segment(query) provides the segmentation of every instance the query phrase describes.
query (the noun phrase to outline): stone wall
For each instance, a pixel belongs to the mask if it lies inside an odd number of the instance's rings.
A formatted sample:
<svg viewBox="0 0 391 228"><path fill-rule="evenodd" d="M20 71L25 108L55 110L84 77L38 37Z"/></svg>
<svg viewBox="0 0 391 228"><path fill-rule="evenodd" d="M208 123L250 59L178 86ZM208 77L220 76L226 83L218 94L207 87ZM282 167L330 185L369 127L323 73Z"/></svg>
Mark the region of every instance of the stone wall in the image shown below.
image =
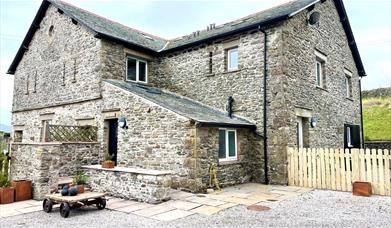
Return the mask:
<svg viewBox="0 0 391 228"><path fill-rule="evenodd" d="M283 24L281 38L283 43L279 48L281 53L280 68L271 69L268 81L270 88L269 95L270 103L268 119L269 134L270 174L273 183L287 183L286 166L286 146L296 146L296 122L297 114L294 110L301 109L318 118L317 127L311 128L308 123L304 126L308 131L307 147L343 147L344 139L344 124L348 123L360 125L359 86L359 77L348 43L347 39L333 1L327 1L323 3L317 3L314 10L309 12L305 10ZM316 88L315 77L315 49L327 55L326 70L326 88ZM352 80L352 98L346 98L346 91L344 86L345 68L353 73ZM311 26L307 24L307 17L313 11L321 12L320 24Z"/></svg>
<svg viewBox="0 0 391 228"><path fill-rule="evenodd" d="M88 31L80 25L73 24L70 18L58 12L56 8L51 5L48 9L25 54L18 66L15 74L13 111L38 108L99 98L100 96L100 40L93 37L92 33Z"/></svg>
<svg viewBox="0 0 391 228"><path fill-rule="evenodd" d="M391 141L365 141L365 148L372 149L389 149L387 150L391 151Z"/></svg>
<svg viewBox="0 0 391 228"><path fill-rule="evenodd" d="M55 187L59 177L66 177L74 175L84 165L97 164L101 161L101 156L99 153L99 144L95 143L45 143L41 144L33 143L28 144L18 143L13 143L12 147L10 176L12 180L28 179L33 181L33 191L34 199L42 199L46 193L47 195L51 188Z"/></svg>
<svg viewBox="0 0 391 228"><path fill-rule="evenodd" d="M170 173L138 169L124 169L116 168L111 170L107 169L102 169L98 167L90 168L92 167L85 167L87 171L89 185L93 191L104 192L109 195L126 199L135 199L149 203L159 203L169 199L169 195L171 182L171 177Z"/></svg>

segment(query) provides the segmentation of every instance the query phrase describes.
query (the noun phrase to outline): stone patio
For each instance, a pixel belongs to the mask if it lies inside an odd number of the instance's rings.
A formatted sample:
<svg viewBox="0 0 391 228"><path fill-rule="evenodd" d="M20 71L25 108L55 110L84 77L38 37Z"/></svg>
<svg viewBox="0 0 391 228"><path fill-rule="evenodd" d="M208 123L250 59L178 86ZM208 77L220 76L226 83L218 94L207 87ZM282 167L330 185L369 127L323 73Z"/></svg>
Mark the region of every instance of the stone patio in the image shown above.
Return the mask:
<svg viewBox="0 0 391 228"><path fill-rule="evenodd" d="M295 197L313 189L287 186L283 186L265 185L253 183L249 183L226 188L209 194L194 194L177 190L171 190L171 200L160 204L150 204L129 200L125 200L117 198L108 197L107 205L107 209L154 219L161 221L170 221L182 218L194 214L199 214L207 216L217 213L228 208L240 205L245 205L247 206L260 203L267 201L279 201ZM42 210L42 201L29 200L5 205L0 205L0 217L5 217L23 214Z"/></svg>

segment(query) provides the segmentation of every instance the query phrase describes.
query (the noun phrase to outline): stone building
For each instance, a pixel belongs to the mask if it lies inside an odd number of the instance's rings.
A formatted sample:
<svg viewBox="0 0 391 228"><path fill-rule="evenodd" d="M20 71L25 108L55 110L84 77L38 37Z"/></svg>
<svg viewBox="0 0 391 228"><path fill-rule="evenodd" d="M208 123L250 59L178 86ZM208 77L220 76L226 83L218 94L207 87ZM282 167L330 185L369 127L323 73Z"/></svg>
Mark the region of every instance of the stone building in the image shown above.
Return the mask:
<svg viewBox="0 0 391 228"><path fill-rule="evenodd" d="M83 165L100 164L105 153L109 153L119 168L140 168L148 175L154 170L171 172L169 186L196 192L203 191L209 186L211 168L215 163L219 185L224 186L247 182L287 183L286 146L313 147L361 147L361 114L360 79L365 73L342 0L297 0L221 25L210 24L207 28L175 39L169 40L130 28L61 1L44 0L8 72L15 75L12 125L13 131L12 177L33 179L37 199L61 176L71 175ZM97 137L88 142L81 140L67 142L50 139L50 126L93 126ZM102 180L92 180L97 184ZM122 125L118 127L118 118Z"/></svg>

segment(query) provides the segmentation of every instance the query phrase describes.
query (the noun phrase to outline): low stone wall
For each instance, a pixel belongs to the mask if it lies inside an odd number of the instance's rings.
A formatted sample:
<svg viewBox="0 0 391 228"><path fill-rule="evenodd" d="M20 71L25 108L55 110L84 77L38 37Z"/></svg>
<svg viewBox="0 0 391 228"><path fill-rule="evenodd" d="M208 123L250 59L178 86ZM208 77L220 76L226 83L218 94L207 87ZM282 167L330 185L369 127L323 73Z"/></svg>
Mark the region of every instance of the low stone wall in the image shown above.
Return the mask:
<svg viewBox="0 0 391 228"><path fill-rule="evenodd" d="M12 180L28 179L33 181L33 195L34 199L42 199L48 192L49 194L51 188L57 187L57 182L59 177L73 176L83 165L98 164L101 160L99 151L100 143L17 143L13 143L11 147L11 164L10 175Z"/></svg>
<svg viewBox="0 0 391 228"><path fill-rule="evenodd" d="M391 150L391 141L366 141L365 144L365 148L372 149L386 149Z"/></svg>
<svg viewBox="0 0 391 228"><path fill-rule="evenodd" d="M88 183L93 191L104 192L112 196L127 199L136 199L139 201L156 204L168 200L171 183L171 172L136 168L115 167L114 169L107 169L101 168L101 165L94 165L90 166L83 166L88 176Z"/></svg>

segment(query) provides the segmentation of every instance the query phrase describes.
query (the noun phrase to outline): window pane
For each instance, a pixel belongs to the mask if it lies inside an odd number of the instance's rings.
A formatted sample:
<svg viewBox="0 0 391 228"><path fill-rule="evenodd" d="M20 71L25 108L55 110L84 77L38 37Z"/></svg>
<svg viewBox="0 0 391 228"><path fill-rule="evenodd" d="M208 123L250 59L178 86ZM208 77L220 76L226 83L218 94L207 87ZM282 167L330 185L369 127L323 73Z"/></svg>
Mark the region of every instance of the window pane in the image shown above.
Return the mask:
<svg viewBox="0 0 391 228"><path fill-rule="evenodd" d="M225 134L225 130L219 130L219 158L226 158L226 145Z"/></svg>
<svg viewBox="0 0 391 228"><path fill-rule="evenodd" d="M144 62L139 61L139 81L147 82L146 81L146 70L147 64Z"/></svg>
<svg viewBox="0 0 391 228"><path fill-rule="evenodd" d="M316 83L319 87L321 85L320 80L321 82L321 64L318 62L316 62Z"/></svg>
<svg viewBox="0 0 391 228"><path fill-rule="evenodd" d="M237 69L238 67L238 49L237 48L229 50L228 55L229 53L229 69Z"/></svg>
<svg viewBox="0 0 391 228"><path fill-rule="evenodd" d="M136 61L135 59L131 59L129 58L127 62L127 80L131 80L136 81Z"/></svg>
<svg viewBox="0 0 391 228"><path fill-rule="evenodd" d="M236 156L236 152L235 150L236 146L235 143L236 145L235 138L235 133L234 131L230 131L228 132L229 152L229 157L234 157Z"/></svg>

